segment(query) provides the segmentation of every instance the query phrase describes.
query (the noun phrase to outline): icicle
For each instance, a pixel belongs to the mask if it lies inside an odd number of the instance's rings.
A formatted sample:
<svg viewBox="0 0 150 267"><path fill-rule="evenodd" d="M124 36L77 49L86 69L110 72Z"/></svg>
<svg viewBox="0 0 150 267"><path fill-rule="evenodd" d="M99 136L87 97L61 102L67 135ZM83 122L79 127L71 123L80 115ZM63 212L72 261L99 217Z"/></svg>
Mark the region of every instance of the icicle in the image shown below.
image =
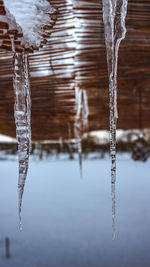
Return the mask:
<svg viewBox="0 0 150 267"><path fill-rule="evenodd" d="M112 238L114 241L115 237L115 223L116 209L115 200L116 202L115 197L115 183L112 183L111 186L112 201Z"/></svg>
<svg viewBox="0 0 150 267"><path fill-rule="evenodd" d="M25 77L25 83L27 95L27 102L26 100L27 106L27 121L28 137L29 147L29 151L31 154L32 148L31 131L31 99L30 82L29 65L28 56L26 53L24 56L24 61Z"/></svg>
<svg viewBox="0 0 150 267"><path fill-rule="evenodd" d="M72 142L71 130L71 126L69 122L68 125L68 141L67 145L68 143L68 148L71 161L73 159L73 155Z"/></svg>
<svg viewBox="0 0 150 267"><path fill-rule="evenodd" d="M80 174L81 179L82 177L82 140L81 125L80 120L77 120L76 118L75 126L74 131L75 129L75 135L77 146L79 160Z"/></svg>
<svg viewBox="0 0 150 267"><path fill-rule="evenodd" d="M59 139L59 143L61 151L62 153L64 146L64 145L62 136L61 135Z"/></svg>
<svg viewBox="0 0 150 267"><path fill-rule="evenodd" d="M78 150L79 159L80 171L80 175L82 178L82 132L88 129L88 112L89 114L88 106L88 102L87 95L85 90L80 90L76 88L76 96L77 108L77 112L75 124L75 136L77 144Z"/></svg>
<svg viewBox="0 0 150 267"><path fill-rule="evenodd" d="M125 37L126 31L125 24L125 20L127 12L127 8L128 0L103 0L103 17L105 29L105 38L107 53L107 59L109 79L109 84L110 106L110 152L112 164L111 169L112 194L112 202L113 232L115 231L115 193L116 171L116 127L118 115L117 106L117 77L118 57L119 47L121 42Z"/></svg>
<svg viewBox="0 0 150 267"><path fill-rule="evenodd" d="M26 179L28 170L29 156L29 155L31 148L31 137L30 114L30 110L31 106L30 101L30 89L29 78L28 63L27 56L23 54L20 54L15 52L14 54L13 63L13 84L15 99L14 113L16 126L16 136L18 143L18 149L19 171L18 188L19 200L18 206L19 210L19 216L20 230L22 230L21 214L22 206L22 200L24 189Z"/></svg>
<svg viewBox="0 0 150 267"><path fill-rule="evenodd" d="M81 39L80 30L82 26L76 12L77 5L77 1L71 0L68 1L72 3L73 11L73 17L74 27L72 33L73 33L74 41L74 58L75 74L76 72L75 79L75 88L76 108L76 116L74 128L75 137L78 151L79 164L80 168L80 177L82 177L82 137L83 131L87 130L88 126L88 102L87 95L85 90L80 89L79 85L81 77L80 76L78 69L79 60L78 57L78 50L80 49L81 43Z"/></svg>
<svg viewBox="0 0 150 267"><path fill-rule="evenodd" d="M15 52L15 45L14 36L12 35L10 35L11 44L13 55Z"/></svg>
<svg viewBox="0 0 150 267"><path fill-rule="evenodd" d="M89 130L88 129L88 117L89 113L88 102L87 94L85 90L82 91L83 101L82 99L83 103L82 116L82 118L84 130L85 131Z"/></svg>
<svg viewBox="0 0 150 267"><path fill-rule="evenodd" d="M76 105L77 111L75 123L74 129L76 142L77 144L78 156L79 160L80 174L81 179L82 177L82 141L81 124L81 120L80 116L81 114L82 98L81 90L79 90L76 86Z"/></svg>

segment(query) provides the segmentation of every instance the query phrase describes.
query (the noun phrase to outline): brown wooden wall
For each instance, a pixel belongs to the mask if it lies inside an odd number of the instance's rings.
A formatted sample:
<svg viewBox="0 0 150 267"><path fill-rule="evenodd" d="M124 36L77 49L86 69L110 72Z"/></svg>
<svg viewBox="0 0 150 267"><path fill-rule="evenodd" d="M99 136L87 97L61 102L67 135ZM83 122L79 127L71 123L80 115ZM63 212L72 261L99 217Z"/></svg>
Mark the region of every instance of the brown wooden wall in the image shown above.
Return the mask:
<svg viewBox="0 0 150 267"><path fill-rule="evenodd" d="M68 128L70 123L73 136L73 126L76 112L75 107L75 88L76 86L87 91L89 106L89 130L109 129L109 110L108 87L108 79L106 61L106 55L104 39L104 30L102 18L102 4L101 0L76 0L72 1L62 0L50 0L51 4L58 10L57 20L47 45L35 53L30 55L31 86L32 88L32 135L34 140L53 139L61 136L68 137ZM119 56L118 79L118 107L119 111L118 128L123 129L146 128L150 127L150 21L150 0L129 0L127 20L127 34L126 39L122 42ZM14 102L12 84L12 53L1 49L0 52L0 133L12 136L15 136L15 128L13 114L13 108Z"/></svg>

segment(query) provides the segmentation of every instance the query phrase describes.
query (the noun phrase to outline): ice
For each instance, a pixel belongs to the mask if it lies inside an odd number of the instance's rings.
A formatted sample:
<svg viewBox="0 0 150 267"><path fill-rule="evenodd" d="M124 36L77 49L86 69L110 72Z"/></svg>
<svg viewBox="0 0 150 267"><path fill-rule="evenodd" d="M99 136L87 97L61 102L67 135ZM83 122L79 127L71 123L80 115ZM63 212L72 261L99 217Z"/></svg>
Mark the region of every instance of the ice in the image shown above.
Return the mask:
<svg viewBox="0 0 150 267"><path fill-rule="evenodd" d="M88 105L88 100L86 91L78 88L76 88L76 97L77 111L75 123L75 136L77 144L78 153L79 157L80 175L82 178L82 136L83 132L87 130L88 128L88 116L89 112Z"/></svg>
<svg viewBox="0 0 150 267"><path fill-rule="evenodd" d="M19 201L18 206L19 210L19 214L20 230L22 229L21 215L22 207L22 201L25 183L28 171L29 157L29 156L31 149L31 124L30 117L31 113L30 92L29 73L28 68L28 60L27 55L19 53L14 53L13 64L13 84L15 99L14 112L16 128L16 136L18 143L18 152L19 170L18 187ZM12 43L13 45L13 41L12 39Z"/></svg>
<svg viewBox="0 0 150 267"><path fill-rule="evenodd" d="M20 231L22 228L21 216L22 206L22 201L25 183L27 177L29 160L29 155L32 149L31 140L31 99L30 92L29 65L28 58L27 54L22 53L16 53L15 50L14 37L10 35L10 38L12 47L12 51L14 55L13 60L13 84L15 99L14 114L15 118L16 130L16 136L18 143L18 150L19 172L18 186L19 194L19 211ZM53 9L48 1L44 0L24 0L20 2L20 0L4 0L6 12L6 17L2 18L9 24L9 29L17 29L18 31L23 33L23 42L26 47L33 46L40 46L43 39L43 27L50 24L50 14L54 13L55 10Z"/></svg>
<svg viewBox="0 0 150 267"><path fill-rule="evenodd" d="M121 42L125 37L126 32L125 21L126 16L127 12L127 8L128 0L103 0L103 18L105 30L105 38L107 53L107 59L109 79L109 85L110 107L110 149L111 163L112 161L111 168L111 180L112 184L113 216L113 227L114 229L115 211L115 193L116 171L116 128L118 115L117 104L117 77L118 57L119 47Z"/></svg>
<svg viewBox="0 0 150 267"><path fill-rule="evenodd" d="M14 27L14 23L16 25L17 23L17 27L21 27L24 37L24 42L26 47L33 46L39 47L43 39L42 35L44 32L43 33L43 28L45 25L49 25L51 20L50 18L50 14L54 13L55 9L50 5L49 1L45 0L22 0L24 1L16 0L4 0L7 12L7 17L9 21L9 26L16 29L16 27Z"/></svg>
<svg viewBox="0 0 150 267"><path fill-rule="evenodd" d="M26 95L27 99L26 101L27 105L27 128L28 132L29 148L29 152L31 153L32 148L31 133L31 99L30 84L30 80L29 65L28 56L26 53L24 56L24 68L25 80L25 84L27 96Z"/></svg>
<svg viewBox="0 0 150 267"><path fill-rule="evenodd" d="M115 183L113 184L112 182L111 186L112 200L112 238L114 241L115 237L115 222L116 210L116 206L115 201L116 203L115 196Z"/></svg>
<svg viewBox="0 0 150 267"><path fill-rule="evenodd" d="M11 44L13 55L15 53L15 49L14 36L10 36Z"/></svg>
<svg viewBox="0 0 150 267"><path fill-rule="evenodd" d="M59 141L60 149L62 152L64 145L64 144L62 136L60 136Z"/></svg>
<svg viewBox="0 0 150 267"><path fill-rule="evenodd" d="M107 54L107 58L109 78L110 105L110 137L111 141L110 152L112 159L113 164L112 169L112 182L115 182L116 177L115 170L116 147L116 122L118 117L117 104L117 75L118 57L118 53L121 40L124 39L126 32L125 23L125 19L127 11L127 0L103 0L103 17L105 29L105 35Z"/></svg>
<svg viewBox="0 0 150 267"><path fill-rule="evenodd" d="M77 147L79 162L80 172L80 176L82 179L82 137L81 128L81 124L80 119L76 119L75 126L75 136Z"/></svg>
<svg viewBox="0 0 150 267"><path fill-rule="evenodd" d="M68 123L68 144L67 142L69 154L70 159L73 159L73 154L72 141L71 127L71 125L72 124Z"/></svg>
<svg viewBox="0 0 150 267"><path fill-rule="evenodd" d="M29 161L29 155L32 149L31 140L31 105L30 84L29 65L28 58L27 54L16 53L15 50L14 37L10 35L11 43L12 47L12 51L14 55L13 60L13 84L15 99L15 103L14 112L16 127L16 136L18 143L18 150L19 172L18 186L19 194L19 211L20 231L22 228L21 221L22 201L25 183L27 177ZM4 0L6 12L6 17L2 18L9 24L9 29L17 29L18 31L23 33L23 42L26 47L33 46L40 46L43 39L43 27L50 24L50 14L54 13L55 10L53 9L48 1L44 0L24 0L20 2L20 0Z"/></svg>

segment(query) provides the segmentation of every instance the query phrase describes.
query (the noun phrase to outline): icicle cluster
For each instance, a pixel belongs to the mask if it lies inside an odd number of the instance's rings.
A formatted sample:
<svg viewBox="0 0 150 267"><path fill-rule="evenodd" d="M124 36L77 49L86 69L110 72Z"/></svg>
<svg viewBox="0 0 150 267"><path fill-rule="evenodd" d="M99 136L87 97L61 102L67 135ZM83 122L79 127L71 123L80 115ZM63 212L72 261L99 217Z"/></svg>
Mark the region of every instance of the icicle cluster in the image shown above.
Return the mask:
<svg viewBox="0 0 150 267"><path fill-rule="evenodd" d="M115 192L116 170L116 127L118 115L117 106L117 77L118 57L119 47L121 42L125 37L126 32L125 21L126 16L127 12L127 8L128 0L103 0L103 17L105 29L105 38L107 53L108 72L109 76L109 84L110 106L110 152L112 164L111 169L112 194L112 200L113 204L112 208L113 216L113 230L115 223L114 224L115 217Z"/></svg>
<svg viewBox="0 0 150 267"><path fill-rule="evenodd" d="M20 231L21 229L21 218L22 200L26 178L27 176L29 160L29 156L31 149L31 109L30 90L29 73L28 64L28 60L27 55L23 54L19 54L14 52L13 67L14 72L13 75L13 84L15 99L14 113L16 126L16 136L18 143L18 147L19 169L19 177L18 181L19 199L19 211L20 227ZM14 50L14 45L12 39L12 50Z"/></svg>

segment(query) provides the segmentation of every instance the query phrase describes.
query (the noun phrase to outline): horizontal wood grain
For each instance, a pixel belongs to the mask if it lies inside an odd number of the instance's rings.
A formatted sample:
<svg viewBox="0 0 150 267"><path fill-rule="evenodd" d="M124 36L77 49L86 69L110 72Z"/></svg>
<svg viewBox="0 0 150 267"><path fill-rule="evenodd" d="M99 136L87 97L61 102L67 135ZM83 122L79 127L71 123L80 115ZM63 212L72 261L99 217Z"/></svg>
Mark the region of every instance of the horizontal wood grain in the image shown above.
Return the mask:
<svg viewBox="0 0 150 267"><path fill-rule="evenodd" d="M109 130L109 107L108 80L104 34L104 28L102 18L102 4L101 0L76 0L72 1L62 0L51 0L50 3L57 9L57 19L55 24L45 27L45 31L51 29L51 34L47 42L39 51L35 51L29 56L30 62L31 83L32 95L32 136L34 140L57 139L61 136L68 139L68 123L71 127L71 135L74 136L74 124L76 112L75 93L75 86L86 90L88 96L89 108L89 131L102 129ZM150 19L150 0L129 0L128 13L126 22L127 28L127 32L126 39L122 42L119 55L118 78L118 108L119 112L118 129L150 128ZM13 108L14 102L12 84L12 53L5 49L11 46L6 37L0 51L0 132L7 135L15 136L15 128L13 114ZM19 41L16 37L16 46L19 50Z"/></svg>

